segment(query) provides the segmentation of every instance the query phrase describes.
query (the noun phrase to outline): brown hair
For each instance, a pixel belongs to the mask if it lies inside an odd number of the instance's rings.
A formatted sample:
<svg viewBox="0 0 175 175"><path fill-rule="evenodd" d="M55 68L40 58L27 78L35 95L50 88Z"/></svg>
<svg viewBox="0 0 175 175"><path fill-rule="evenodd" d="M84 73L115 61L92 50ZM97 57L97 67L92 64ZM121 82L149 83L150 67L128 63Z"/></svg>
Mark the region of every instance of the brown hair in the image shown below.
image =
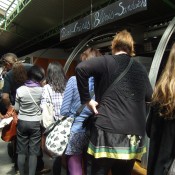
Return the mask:
<svg viewBox="0 0 175 175"><path fill-rule="evenodd" d="M164 69L155 87L152 98L152 103L155 104L159 104L160 108L160 116L162 116L166 118L172 118L175 108L175 42L172 47L169 55L168 60Z"/></svg>
<svg viewBox="0 0 175 175"><path fill-rule="evenodd" d="M112 42L112 47L111 45L112 51L112 53L115 54L117 52L121 51L125 51L128 55L133 56L135 55L134 45L134 41L130 33L126 30L121 30L123 31L118 32L114 38Z"/></svg>
<svg viewBox="0 0 175 175"><path fill-rule="evenodd" d="M98 57L102 55L99 50L98 50L94 48L89 48L85 50L80 56L80 60L83 61L96 57Z"/></svg>
<svg viewBox="0 0 175 175"><path fill-rule="evenodd" d="M14 62L12 70L13 72L13 77L15 82L21 84L21 85L24 84L24 83L27 79L27 71L25 69L24 64L23 66L22 62L19 62L19 61L15 63Z"/></svg>

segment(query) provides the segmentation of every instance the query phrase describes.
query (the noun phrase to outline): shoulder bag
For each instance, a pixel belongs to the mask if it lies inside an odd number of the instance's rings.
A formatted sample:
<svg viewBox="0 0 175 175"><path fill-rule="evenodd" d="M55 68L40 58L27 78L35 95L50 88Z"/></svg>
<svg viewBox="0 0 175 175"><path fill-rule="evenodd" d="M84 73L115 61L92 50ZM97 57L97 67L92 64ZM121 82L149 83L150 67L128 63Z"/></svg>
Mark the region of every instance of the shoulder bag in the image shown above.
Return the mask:
<svg viewBox="0 0 175 175"><path fill-rule="evenodd" d="M46 103L42 104L42 123L41 123L44 128L46 128L50 126L51 124L55 122L54 116L55 114L54 108L52 100L51 95L48 88L47 89L47 96L48 98L46 99Z"/></svg>
<svg viewBox="0 0 175 175"><path fill-rule="evenodd" d="M14 108L12 106L10 107L9 108L7 112L5 116L4 114L4 118L8 118L11 117L13 118L11 122L3 127L2 131L1 138L3 141L8 142L14 140L16 137L17 130L16 129L17 121L18 119L17 114Z"/></svg>
<svg viewBox="0 0 175 175"><path fill-rule="evenodd" d="M70 132L72 125L74 121L74 118L70 117L62 116L62 117L58 119L55 123L51 124L48 128L47 127L44 133L46 135L45 148L47 153L51 156L61 156L64 152L67 146L69 140ZM76 116L79 115L86 105L84 104L85 105L81 105L76 112Z"/></svg>

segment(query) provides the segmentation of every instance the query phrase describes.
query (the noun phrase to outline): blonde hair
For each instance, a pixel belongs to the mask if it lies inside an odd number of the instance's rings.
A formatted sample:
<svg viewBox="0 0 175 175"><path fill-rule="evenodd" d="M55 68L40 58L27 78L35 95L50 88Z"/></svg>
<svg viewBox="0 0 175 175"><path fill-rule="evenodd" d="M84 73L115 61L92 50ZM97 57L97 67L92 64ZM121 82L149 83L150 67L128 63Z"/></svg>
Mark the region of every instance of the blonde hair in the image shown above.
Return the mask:
<svg viewBox="0 0 175 175"><path fill-rule="evenodd" d="M126 30L123 30L117 33L116 34L116 35L113 40L112 43L111 50L112 48L112 54L116 54L114 53L121 51L125 51L128 55L133 56L135 55L134 45L134 41L133 38L130 33Z"/></svg>
<svg viewBox="0 0 175 175"><path fill-rule="evenodd" d="M2 57L2 61L6 63L13 64L18 61L18 57L13 53L6 53L8 54L4 54Z"/></svg>
<svg viewBox="0 0 175 175"><path fill-rule="evenodd" d="M168 60L164 69L155 87L152 98L152 103L155 104L159 104L160 108L159 115L169 119L173 118L173 114L175 109L175 42L172 47L169 55Z"/></svg>

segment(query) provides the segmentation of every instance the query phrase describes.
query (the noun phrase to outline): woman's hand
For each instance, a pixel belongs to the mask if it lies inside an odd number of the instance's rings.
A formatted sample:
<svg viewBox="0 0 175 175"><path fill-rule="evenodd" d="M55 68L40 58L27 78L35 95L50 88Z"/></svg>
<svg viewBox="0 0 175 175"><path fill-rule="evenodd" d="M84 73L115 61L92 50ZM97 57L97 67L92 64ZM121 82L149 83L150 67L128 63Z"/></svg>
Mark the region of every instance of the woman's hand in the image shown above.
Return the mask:
<svg viewBox="0 0 175 175"><path fill-rule="evenodd" d="M93 111L95 114L98 114L97 108L96 107L98 106L98 102L94 101L96 100L91 99L90 101L86 103L89 109Z"/></svg>
<svg viewBox="0 0 175 175"><path fill-rule="evenodd" d="M0 119L4 119L4 114L3 116L0 112Z"/></svg>

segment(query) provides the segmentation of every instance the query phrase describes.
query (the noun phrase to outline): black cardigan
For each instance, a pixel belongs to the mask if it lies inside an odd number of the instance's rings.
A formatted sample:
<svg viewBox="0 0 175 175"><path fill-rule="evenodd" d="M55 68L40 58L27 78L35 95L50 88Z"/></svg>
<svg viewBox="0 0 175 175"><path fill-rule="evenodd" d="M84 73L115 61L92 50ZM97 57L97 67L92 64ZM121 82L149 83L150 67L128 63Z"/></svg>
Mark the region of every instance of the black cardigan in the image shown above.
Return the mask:
<svg viewBox="0 0 175 175"><path fill-rule="evenodd" d="M88 88L88 78L92 76L94 77L94 81L96 101L101 105L98 106L98 110L99 114L96 117L95 125L103 130L119 134L133 134L137 135L144 136L145 132L146 116L146 108L145 102L150 101L152 93L152 89L145 68L138 62L134 61L130 69L126 75L117 83L111 91L106 94L104 98L102 98L105 91L115 79L117 77L121 74L128 64L130 60L129 56L125 54L110 56L105 56L85 61L79 64L76 69L77 82L81 100L83 104L90 101L90 96Z"/></svg>
<svg viewBox="0 0 175 175"><path fill-rule="evenodd" d="M149 151L148 160L147 175L167 175L169 169L172 162L175 157L175 120L167 120L159 116L158 111L158 106L151 107L151 111L146 124L146 131L149 138L150 136L150 140Z"/></svg>

